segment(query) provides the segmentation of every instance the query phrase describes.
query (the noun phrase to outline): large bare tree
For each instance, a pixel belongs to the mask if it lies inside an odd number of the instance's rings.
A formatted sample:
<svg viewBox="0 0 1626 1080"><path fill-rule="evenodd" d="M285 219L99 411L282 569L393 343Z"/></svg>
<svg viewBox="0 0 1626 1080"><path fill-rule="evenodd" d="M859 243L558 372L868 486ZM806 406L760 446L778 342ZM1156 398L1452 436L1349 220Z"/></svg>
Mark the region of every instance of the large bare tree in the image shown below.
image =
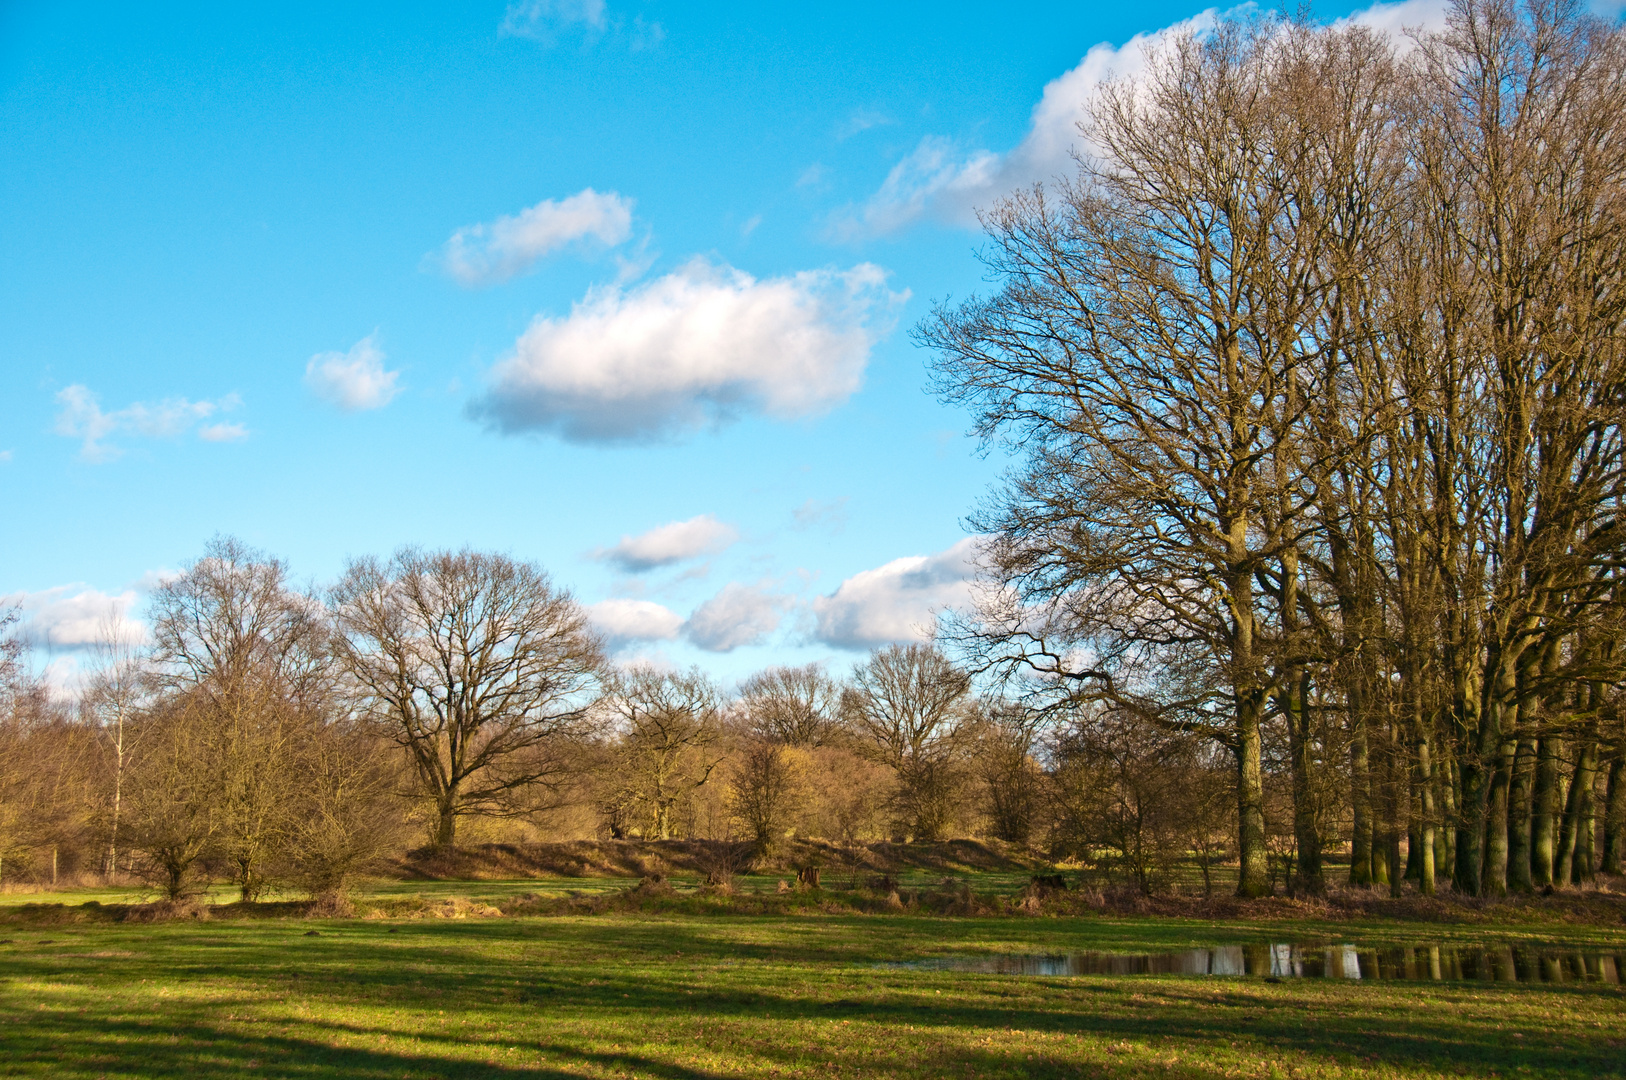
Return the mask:
<svg viewBox="0 0 1626 1080"><path fill-rule="evenodd" d="M370 557L352 562L330 598L338 629L336 649L368 711L409 754L435 813L434 843L452 845L460 816L521 814L535 808L538 792L560 778L563 764L551 750L559 739L579 731L600 688L605 656L581 606L537 566L502 555L467 550L431 552L406 547L384 563Z"/></svg>

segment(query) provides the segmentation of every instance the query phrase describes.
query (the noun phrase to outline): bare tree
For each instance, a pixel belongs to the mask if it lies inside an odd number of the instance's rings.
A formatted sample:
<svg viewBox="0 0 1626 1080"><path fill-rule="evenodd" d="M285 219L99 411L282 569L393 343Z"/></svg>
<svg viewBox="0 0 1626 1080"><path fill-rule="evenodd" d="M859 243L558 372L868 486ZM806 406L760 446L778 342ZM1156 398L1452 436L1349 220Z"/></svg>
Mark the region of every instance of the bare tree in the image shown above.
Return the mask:
<svg viewBox="0 0 1626 1080"><path fill-rule="evenodd" d="M1346 439L1310 450L1302 437L1315 403L1333 392L1326 357L1343 347L1335 291L1351 274L1338 271L1337 187L1325 182L1335 166L1368 171L1375 159L1362 144L1381 146L1382 91L1367 75L1388 62L1386 47L1362 30L1308 32L1267 21L1223 24L1206 38L1184 37L1149 58L1144 77L1110 83L1089 103L1084 132L1098 150L1072 182L1016 194L985 215L991 269L1003 284L997 295L938 310L918 333L937 352L940 392L975 409L979 435L1005 440L1024 462L975 522L995 538L986 549L999 585L981 640L989 664L1039 670L1055 689L1117 703L1168 730L1200 731L1230 749L1236 763L1241 895L1267 891L1261 740L1279 675L1303 659L1273 665L1299 613L1297 552L1315 527L1317 489L1298 480L1312 451L1320 470L1361 449ZM1189 696L1156 701L1144 669L1161 665L1203 675L1176 680ZM1323 60L1321 82L1306 80L1302 51ZM1331 140L1341 122L1375 128ZM1318 84L1334 87L1331 96L1306 97Z"/></svg>
<svg viewBox="0 0 1626 1080"><path fill-rule="evenodd" d="M336 649L369 712L408 752L436 814L434 844L452 845L459 816L516 815L535 810L536 792L561 779L561 759L547 752L550 743L582 730L600 683L605 657L583 611L569 593L556 588L540 567L501 555L468 551L427 552L407 547L385 564L370 558L352 562L331 597L339 632Z"/></svg>
<svg viewBox="0 0 1626 1080"><path fill-rule="evenodd" d="M951 800L957 783L969 717L970 678L933 645L911 644L883 647L855 671L851 685L842 695L842 718L868 751L895 771L899 786L893 803L898 824L918 839L933 840L940 838L952 818Z"/></svg>
<svg viewBox="0 0 1626 1080"><path fill-rule="evenodd" d="M681 673L638 668L620 675L604 703L618 731L614 754L617 784L605 805L611 816L622 820L643 820L642 832L646 839L670 839L681 829L680 813L686 800L708 781L723 756L716 749L722 731L718 695L713 683L697 670Z"/></svg>
<svg viewBox="0 0 1626 1080"><path fill-rule="evenodd" d="M985 787L989 819L994 835L1003 840L1027 845L1036 826L1043 797L1043 775L1036 753L1041 714L1014 702L996 701L985 705L974 752L975 764Z"/></svg>
<svg viewBox="0 0 1626 1080"><path fill-rule="evenodd" d="M825 744L837 721L840 701L840 687L817 663L800 667L772 667L750 677L740 687L740 703L752 731L757 737L787 746L816 747Z"/></svg>
<svg viewBox="0 0 1626 1080"><path fill-rule="evenodd" d="M764 856L771 855L777 843L785 834L796 811L805 800L803 769L795 750L767 739L754 739L747 742L739 754L729 779L729 809L734 818L755 843L757 853Z"/></svg>
<svg viewBox="0 0 1626 1080"><path fill-rule="evenodd" d="M1114 709L1089 706L1073 712L1061 725L1052 743L1054 818L1051 848L1102 868L1109 879L1120 876L1149 895L1168 886L1175 864L1186 856L1201 831L1190 781L1197 762L1197 740L1189 734L1167 732Z"/></svg>
<svg viewBox="0 0 1626 1080"><path fill-rule="evenodd" d="M347 904L343 892L355 876L377 867L385 855L401 841L408 829L399 795L402 763L393 744L380 745L374 734L333 724L320 732L298 755L299 796L284 857L287 875L315 899L340 907Z"/></svg>
<svg viewBox="0 0 1626 1080"><path fill-rule="evenodd" d="M140 752L135 757L126 784L127 821L126 843L135 856L133 872L162 889L168 898L175 901L198 891L206 884L201 875L202 861L216 841L225 816L224 779L219 764L221 737L212 702L195 690L172 695L143 716Z"/></svg>
<svg viewBox="0 0 1626 1080"><path fill-rule="evenodd" d="M94 668L81 699L81 706L91 718L111 756L111 792L108 799L107 842L103 871L105 877L110 878L117 872L124 783L140 729L134 722L148 697L150 685L134 627L115 613L101 622L93 651Z"/></svg>
<svg viewBox="0 0 1626 1080"><path fill-rule="evenodd" d="M150 614L155 642L153 669L159 685L186 703L177 715L208 729L195 742L207 751L220 783L212 790L219 803L210 810L211 842L230 865L244 901L256 900L266 884L265 872L284 837L290 821L295 751L321 717L333 684L325 654L329 635L319 603L290 589L286 565L231 538L217 537L206 546L205 555L154 592Z"/></svg>

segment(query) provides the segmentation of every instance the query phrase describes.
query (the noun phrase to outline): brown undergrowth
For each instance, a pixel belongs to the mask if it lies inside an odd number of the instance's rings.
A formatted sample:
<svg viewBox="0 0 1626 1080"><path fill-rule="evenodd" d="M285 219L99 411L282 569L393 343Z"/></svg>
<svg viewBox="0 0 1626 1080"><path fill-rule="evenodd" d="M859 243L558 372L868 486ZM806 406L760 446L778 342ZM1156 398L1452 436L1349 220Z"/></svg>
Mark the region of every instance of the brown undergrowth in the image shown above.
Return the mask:
<svg viewBox="0 0 1626 1080"><path fill-rule="evenodd" d="M1040 876L1016 893L978 890L970 880L950 876L923 888L900 888L889 874L874 875L859 887L797 888L782 879L774 889L745 890L730 882L682 889L657 872L624 889L597 892L531 893L497 899L474 896L352 898L210 905L189 900L131 904L27 904L0 911L0 925L39 926L103 923L145 923L232 919L315 919L349 917L372 919L448 919L660 914L699 916L925 915L947 917L1140 917L1258 922L1338 922L1385 921L1483 926L1558 925L1626 926L1626 895L1618 879L1605 881L1602 888L1560 891L1552 895L1485 898L1407 893L1395 898L1380 890L1335 887L1322 897L1209 898L1187 895L1147 896L1129 888L1057 888L1055 876Z"/></svg>
<svg viewBox="0 0 1626 1080"><path fill-rule="evenodd" d="M394 870L407 880L508 880L530 878L642 877L651 875L710 874L722 863L747 863L758 872L789 872L800 866L819 865L832 874L844 871L874 874L912 869L947 874L968 874L980 872L1027 873L1044 864L1038 857L1016 846L992 841L962 839L932 843L839 843L821 840L788 840L767 857L751 854L747 845L711 840L625 841L585 841L527 844L489 844L466 847L417 849L396 862Z"/></svg>

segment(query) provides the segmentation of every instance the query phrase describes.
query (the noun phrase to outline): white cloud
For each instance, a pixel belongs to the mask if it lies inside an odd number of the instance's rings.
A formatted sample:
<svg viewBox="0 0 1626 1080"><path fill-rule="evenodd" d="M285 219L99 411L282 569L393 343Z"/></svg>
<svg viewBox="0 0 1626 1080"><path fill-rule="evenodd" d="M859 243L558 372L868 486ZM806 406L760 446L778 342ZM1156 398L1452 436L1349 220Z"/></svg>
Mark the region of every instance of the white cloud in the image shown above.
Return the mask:
<svg viewBox="0 0 1626 1080"><path fill-rule="evenodd" d="M736 528L720 521L714 515L706 514L683 521L670 522L636 536L624 535L613 548L595 550L593 557L610 563L625 571L640 572L702 556L719 553L737 541L739 534Z"/></svg>
<svg viewBox="0 0 1626 1080"><path fill-rule="evenodd" d="M493 367L491 388L469 411L503 432L554 431L570 442L643 441L670 436L751 411L785 419L825 412L859 388L872 345L889 329L894 311L909 295L885 289L885 271L867 262L844 272L830 269L760 280L736 269L696 259L664 277L631 289L614 286L592 290L564 319L539 315L516 343L514 354Z"/></svg>
<svg viewBox="0 0 1626 1080"><path fill-rule="evenodd" d="M86 649L96 644L108 628L121 624L126 634L145 641L146 630L143 624L132 619L131 614L142 591L135 586L116 594L109 594L79 583L32 592L21 592L0 596L0 610L16 607L22 612L22 634L32 645L54 651L73 651Z"/></svg>
<svg viewBox="0 0 1626 1080"><path fill-rule="evenodd" d="M1409 30L1437 31L1444 28L1449 8L1449 0L1401 0L1393 3L1377 3L1334 21L1333 26L1338 27L1353 25L1364 26L1402 41Z"/></svg>
<svg viewBox="0 0 1626 1080"><path fill-rule="evenodd" d="M678 615L662 605L653 601L623 598L612 598L590 606L587 610L590 622L616 646L633 642L676 639L682 629L685 621Z"/></svg>
<svg viewBox="0 0 1626 1080"><path fill-rule="evenodd" d="M759 585L743 585L736 582L725 586L693 612L684 629L685 636L698 647L712 652L727 652L738 647L758 644L778 627L783 613L792 602L789 597L769 593Z"/></svg>
<svg viewBox="0 0 1626 1080"><path fill-rule="evenodd" d="M811 606L817 621L814 636L823 643L845 649L866 649L894 642L929 639L935 629L936 613L944 608L964 604L971 600L979 539L972 536L935 555L904 557L848 577L831 595L813 599Z"/></svg>
<svg viewBox="0 0 1626 1080"><path fill-rule="evenodd" d="M232 411L241 405L241 399L234 393L215 401L193 401L183 398L169 398L156 403L137 402L111 413L101 411L98 396L81 384L73 384L59 392L55 397L61 408L53 426L57 434L81 440L80 457L86 461L96 463L112 461L122 455L122 449L105 441L118 434L152 438L176 438L217 413ZM248 433L238 425L217 424L199 430L200 437L210 441L220 441L213 432L222 427L238 428L244 437Z"/></svg>
<svg viewBox="0 0 1626 1080"><path fill-rule="evenodd" d="M569 244L590 238L612 247L623 243L631 234L633 201L614 192L600 193L589 188L558 201L546 199L515 214L458 229L443 246L441 260L446 272L468 287L505 281L532 268L540 258Z"/></svg>
<svg viewBox="0 0 1626 1080"><path fill-rule="evenodd" d="M1185 34L1204 34L1228 14L1243 15L1258 9L1254 3L1246 2L1225 11L1214 7L1162 29L1138 34L1119 47L1104 42L1093 46L1076 66L1048 83L1031 113L1027 132L1018 146L1003 154L984 149L964 147L945 137L930 134L892 168L879 189L860 207L849 209L833 219L831 233L840 240L894 232L927 215L951 224L976 228L976 212L1014 190L1076 173L1074 151L1088 151L1078 130L1085 104L1102 84L1114 78L1133 78L1147 68L1147 57ZM1410 28L1437 29L1443 26L1447 0L1404 0L1398 3L1377 3L1337 22L1364 25L1399 38Z"/></svg>
<svg viewBox="0 0 1626 1080"><path fill-rule="evenodd" d="M346 352L330 351L313 355L307 363L304 381L314 395L346 412L378 409L389 403L400 391L397 382L400 372L384 370L386 356L377 346L375 333L363 338Z"/></svg>
<svg viewBox="0 0 1626 1080"><path fill-rule="evenodd" d="M0 464L9 464L13 459L13 451L8 449L0 452Z"/></svg>

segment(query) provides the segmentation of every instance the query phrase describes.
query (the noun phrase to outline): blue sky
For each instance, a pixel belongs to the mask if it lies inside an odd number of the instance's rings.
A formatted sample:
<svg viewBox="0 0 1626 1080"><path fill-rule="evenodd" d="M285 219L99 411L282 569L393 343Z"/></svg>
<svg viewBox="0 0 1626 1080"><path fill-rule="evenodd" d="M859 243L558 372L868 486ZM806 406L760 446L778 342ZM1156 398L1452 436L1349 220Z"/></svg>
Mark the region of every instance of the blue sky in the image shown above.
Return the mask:
<svg viewBox="0 0 1626 1080"><path fill-rule="evenodd" d="M906 334L935 301L983 288L974 211L1013 187L1064 172L1078 106L1096 80L1138 65L1143 36L1204 16L1201 5L737 5L585 0L242 8L21 3L0 12L0 499L0 595L25 609L41 661L66 674L109 606L139 618L145 589L225 532L287 559L300 582L331 581L348 558L409 544L495 549L538 561L591 608L624 657L699 664L728 680L773 662L849 664L867 646L919 632L935 607L963 598L970 546L961 521L1002 468L963 435L969 420L926 393L926 358ZM1365 16L1382 23L1432 21L1438 4L1416 1Z"/></svg>

